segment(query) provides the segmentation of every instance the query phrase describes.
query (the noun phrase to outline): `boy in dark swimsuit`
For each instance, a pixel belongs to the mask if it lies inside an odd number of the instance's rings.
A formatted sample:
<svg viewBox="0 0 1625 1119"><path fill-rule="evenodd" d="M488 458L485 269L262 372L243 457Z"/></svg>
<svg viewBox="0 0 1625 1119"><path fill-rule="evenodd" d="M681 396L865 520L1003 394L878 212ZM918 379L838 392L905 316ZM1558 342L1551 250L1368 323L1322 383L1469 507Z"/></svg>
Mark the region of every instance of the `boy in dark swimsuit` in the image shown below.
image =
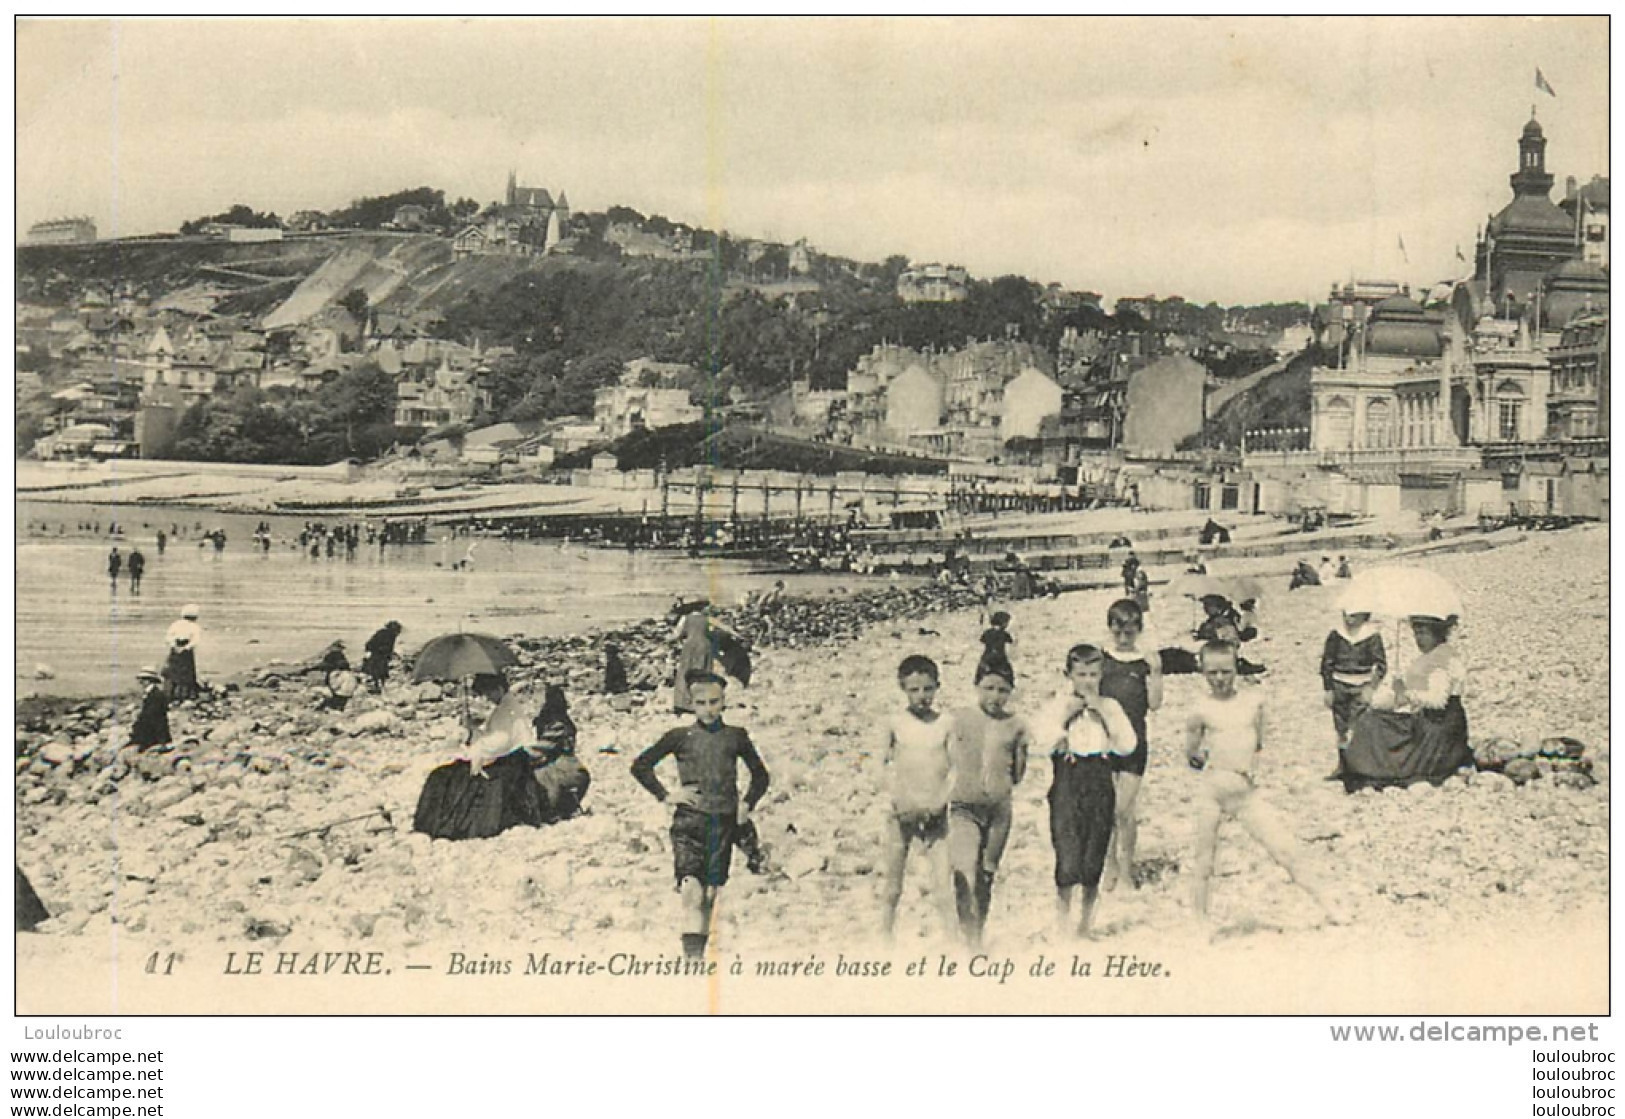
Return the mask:
<svg viewBox="0 0 1625 1119"><path fill-rule="evenodd" d="M1112 890L1120 877L1137 887L1133 866L1137 837L1137 797L1148 763L1147 713L1161 706L1163 685L1160 655L1142 653L1137 646L1143 631L1143 613L1132 599L1121 599L1110 606L1106 620L1113 640L1103 651L1100 695L1116 700L1134 729L1135 747L1131 755L1110 757L1115 787L1115 825L1103 880L1104 889Z"/></svg>

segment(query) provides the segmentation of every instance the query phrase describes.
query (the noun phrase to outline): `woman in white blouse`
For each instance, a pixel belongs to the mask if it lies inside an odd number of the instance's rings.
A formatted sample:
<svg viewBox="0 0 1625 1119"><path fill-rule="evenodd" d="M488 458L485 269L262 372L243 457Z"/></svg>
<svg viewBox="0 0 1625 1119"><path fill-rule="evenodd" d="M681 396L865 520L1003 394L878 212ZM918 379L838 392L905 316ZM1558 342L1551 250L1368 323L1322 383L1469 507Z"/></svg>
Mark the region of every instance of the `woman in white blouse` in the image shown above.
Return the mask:
<svg viewBox="0 0 1625 1119"><path fill-rule="evenodd" d="M1450 640L1456 620L1416 616L1409 619L1419 655L1373 699L1373 705L1350 727L1350 743L1345 755L1345 789L1409 784L1423 780L1438 783L1473 764L1463 699L1466 681L1466 663L1460 651Z"/></svg>

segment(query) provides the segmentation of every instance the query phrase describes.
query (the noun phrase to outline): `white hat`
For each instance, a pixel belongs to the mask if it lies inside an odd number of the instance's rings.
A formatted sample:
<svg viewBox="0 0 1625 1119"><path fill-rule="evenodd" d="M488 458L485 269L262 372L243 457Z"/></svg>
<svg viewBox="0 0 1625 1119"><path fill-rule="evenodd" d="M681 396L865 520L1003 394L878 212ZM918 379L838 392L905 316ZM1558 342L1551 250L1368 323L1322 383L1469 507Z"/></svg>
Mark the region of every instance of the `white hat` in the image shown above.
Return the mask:
<svg viewBox="0 0 1625 1119"><path fill-rule="evenodd" d="M181 611L181 616L186 619L197 619L200 615L200 609L198 605L194 604L186 604Z"/></svg>

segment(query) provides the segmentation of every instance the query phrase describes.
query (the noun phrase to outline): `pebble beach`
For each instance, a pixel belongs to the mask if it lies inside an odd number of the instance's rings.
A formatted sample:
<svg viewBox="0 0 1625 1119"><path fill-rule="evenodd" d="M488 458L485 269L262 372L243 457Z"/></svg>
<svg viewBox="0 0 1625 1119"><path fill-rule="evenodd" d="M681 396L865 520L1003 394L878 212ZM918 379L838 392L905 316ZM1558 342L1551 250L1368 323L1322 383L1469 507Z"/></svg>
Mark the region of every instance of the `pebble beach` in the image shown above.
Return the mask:
<svg viewBox="0 0 1625 1119"><path fill-rule="evenodd" d="M175 748L142 756L120 748L134 705L101 701L18 710L18 860L54 917L18 941L18 1005L26 1013L205 1009L211 1012L801 1009L1493 1013L1606 1013L1609 778L1607 526L1588 526L1418 561L1460 587L1466 613L1456 636L1473 666L1466 701L1474 745L1511 749L1560 735L1582 742L1589 775L1536 771L1521 785L1496 772L1351 797L1325 779L1336 757L1317 674L1320 645L1335 616L1336 585L1287 591L1285 577L1270 578L1250 658L1264 662L1269 726L1257 782L1331 881L1352 921L1334 928L1236 825L1221 838L1211 938L1198 932L1187 905L1193 775L1181 756L1183 720L1205 686L1199 677L1169 677L1164 707L1150 717L1151 762L1140 800L1139 883L1103 895L1094 941L1079 942L1052 929L1046 759L1036 759L1016 794L1015 827L994 894L985 956L1012 962L1013 974L969 977L970 962L940 926L920 859L911 863L895 944L877 943L879 833L888 813L873 729L898 702L894 667L909 652L931 654L944 669L940 708L970 703L982 614L970 597L897 590L875 606L856 596L836 624L758 641L753 686L731 690L727 720L748 727L774 778L757 818L774 870L752 877L737 859L711 945L722 960L893 960L893 977L838 981L522 979L529 958L676 957L678 900L672 889L667 812L629 777L630 760L676 721L664 689L618 699L597 694L594 639L521 640L524 682L565 682L593 783L582 818L455 844L411 833L412 812L427 772L458 754L460 701L449 687L400 681L342 713L316 713L317 679L245 685L203 708L172 710ZM1059 688L1066 647L1104 637L1108 590L1008 603L1019 687L1011 707L1027 713ZM252 952L380 953L390 976L259 982L230 974ZM1187 643L1195 604L1156 598L1146 644ZM1156 979L1099 981L1112 956L1159 964ZM955 977L912 982L902 976L909 960L960 960ZM1389 625L1390 662L1416 656L1408 635ZM625 631L653 651L668 622ZM509 961L512 971L457 971L460 963ZM1039 960L1061 961L1061 979L1028 975ZM1093 976L1064 981L1071 960L1093 963Z"/></svg>

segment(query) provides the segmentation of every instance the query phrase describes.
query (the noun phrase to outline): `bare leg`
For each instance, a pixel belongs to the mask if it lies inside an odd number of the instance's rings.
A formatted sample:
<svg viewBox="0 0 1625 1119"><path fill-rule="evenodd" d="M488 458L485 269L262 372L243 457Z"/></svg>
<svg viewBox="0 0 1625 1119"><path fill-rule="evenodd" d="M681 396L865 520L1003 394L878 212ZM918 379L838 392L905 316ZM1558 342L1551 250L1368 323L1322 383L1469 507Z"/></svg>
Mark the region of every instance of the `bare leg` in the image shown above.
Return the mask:
<svg viewBox="0 0 1625 1119"><path fill-rule="evenodd" d="M1285 869L1294 882L1316 902L1329 924L1342 924L1345 919L1341 911L1330 902L1323 882L1303 857L1305 852L1272 808L1254 794L1238 809L1237 818L1280 866Z"/></svg>
<svg viewBox="0 0 1625 1119"><path fill-rule="evenodd" d="M1215 862L1217 838L1222 813L1220 807L1207 790L1198 792L1194 834L1195 850L1192 873L1192 907L1197 920L1205 926L1208 920L1210 884Z"/></svg>
<svg viewBox="0 0 1625 1119"><path fill-rule="evenodd" d="M990 908L993 885L1009 836L1013 821L1012 805L1007 799L995 810L981 854L981 863L977 878L978 936L984 928Z"/></svg>
<svg viewBox="0 0 1625 1119"><path fill-rule="evenodd" d="M1137 888L1138 884L1134 877L1134 859L1137 841L1137 798L1142 782L1142 776L1129 772L1114 773L1116 807L1115 824L1107 858L1103 887L1107 890L1111 890L1120 876L1131 885Z"/></svg>
<svg viewBox="0 0 1625 1119"><path fill-rule="evenodd" d="M709 907L706 900L706 890L698 878L684 877L679 884L679 891L683 912L681 926L681 941L685 957L692 959L704 957L709 921Z"/></svg>
<svg viewBox="0 0 1625 1119"><path fill-rule="evenodd" d="M1057 887L1056 904L1056 914L1057 930L1064 935L1069 931L1070 916L1072 905L1072 899L1075 886Z"/></svg>
<svg viewBox="0 0 1625 1119"><path fill-rule="evenodd" d="M958 926L966 942L974 947L979 941L980 917L978 882L982 857L983 833L978 821L967 812L950 810L946 845Z"/></svg>
<svg viewBox="0 0 1625 1119"><path fill-rule="evenodd" d="M901 898L908 851L908 842L901 832L895 818L888 816L884 827L882 841L882 904L881 925L883 937L888 941L892 939L897 910Z"/></svg>
<svg viewBox="0 0 1625 1119"><path fill-rule="evenodd" d="M1092 937L1092 927L1095 909L1099 899L1100 889L1098 885L1094 886L1084 885L1082 889L1082 904L1080 920L1077 931L1079 936L1086 938Z"/></svg>
<svg viewBox="0 0 1625 1119"><path fill-rule="evenodd" d="M931 877L931 886L941 917L944 936L950 940L955 939L958 926L958 913L946 839L938 839L927 842L926 854Z"/></svg>

